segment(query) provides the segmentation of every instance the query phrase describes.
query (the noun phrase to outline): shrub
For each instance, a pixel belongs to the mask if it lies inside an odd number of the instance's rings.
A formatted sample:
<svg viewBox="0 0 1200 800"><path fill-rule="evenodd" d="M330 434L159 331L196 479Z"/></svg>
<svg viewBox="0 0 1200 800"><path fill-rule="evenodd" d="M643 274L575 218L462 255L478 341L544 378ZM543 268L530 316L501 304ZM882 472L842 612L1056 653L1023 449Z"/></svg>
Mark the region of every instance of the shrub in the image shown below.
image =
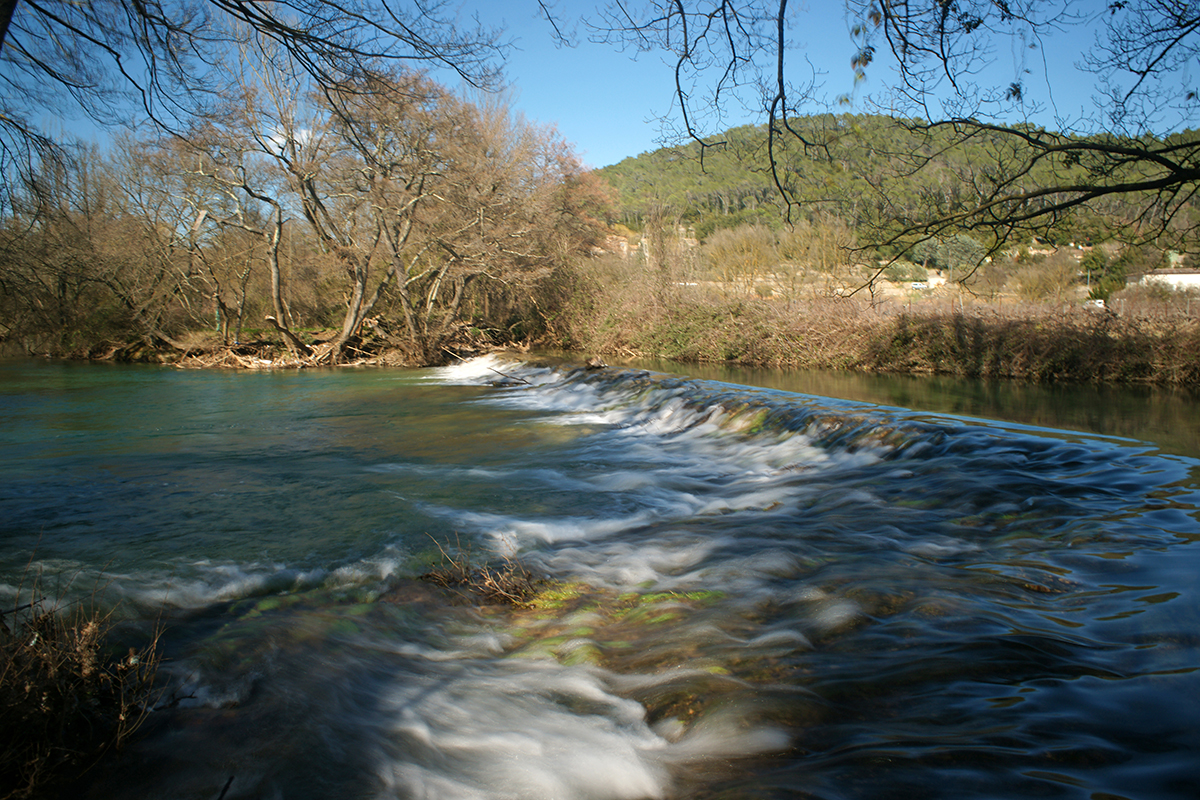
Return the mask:
<svg viewBox="0 0 1200 800"><path fill-rule="evenodd" d="M469 549L464 551L460 542L452 555L443 545L434 541L441 554L441 562L417 579L457 592L461 598L470 602L491 605L525 606L537 595L539 584L543 582L535 578L522 563L511 557L504 557L501 564L476 561Z"/></svg>
<svg viewBox="0 0 1200 800"><path fill-rule="evenodd" d="M915 281L925 281L928 277L928 271L924 266L907 261L898 261L889 265L884 271L883 275L887 280L898 283L905 283Z"/></svg>
<svg viewBox="0 0 1200 800"><path fill-rule="evenodd" d="M53 607L42 598L0 614L0 798L27 798L46 794L92 767L104 754L117 749L139 728L150 708L153 681L158 666L157 635L142 649L113 654L108 643L112 628L111 616L78 605L69 609Z"/></svg>
<svg viewBox="0 0 1200 800"><path fill-rule="evenodd" d="M1061 250L1043 259L1035 259L1021 265L1012 278L1017 295L1027 302L1058 301L1071 294L1077 282L1079 266L1069 251Z"/></svg>

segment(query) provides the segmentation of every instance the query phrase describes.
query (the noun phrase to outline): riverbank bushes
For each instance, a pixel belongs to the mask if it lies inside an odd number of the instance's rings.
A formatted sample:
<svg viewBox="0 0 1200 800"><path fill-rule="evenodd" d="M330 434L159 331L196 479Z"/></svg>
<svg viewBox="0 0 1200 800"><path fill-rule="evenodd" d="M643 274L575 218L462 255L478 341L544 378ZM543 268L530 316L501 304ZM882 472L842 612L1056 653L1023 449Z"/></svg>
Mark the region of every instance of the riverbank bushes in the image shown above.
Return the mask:
<svg viewBox="0 0 1200 800"><path fill-rule="evenodd" d="M83 606L58 608L40 598L0 613L0 799L53 796L109 753L120 748L140 726L150 708L154 680L159 661L156 638L141 649L113 650L111 616Z"/></svg>
<svg viewBox="0 0 1200 800"><path fill-rule="evenodd" d="M730 362L749 366L946 375L968 378L1009 378L1041 382L1054 381L1166 385L1200 387L1200 319L1182 314L1152 316L1144 305L1141 314L1074 305L970 303L956 297L941 303L830 296L791 301L726 295L689 281L632 282L619 266L616 275L596 275L587 302L571 307L559 329L569 332L558 345L614 356L644 356L696 362Z"/></svg>

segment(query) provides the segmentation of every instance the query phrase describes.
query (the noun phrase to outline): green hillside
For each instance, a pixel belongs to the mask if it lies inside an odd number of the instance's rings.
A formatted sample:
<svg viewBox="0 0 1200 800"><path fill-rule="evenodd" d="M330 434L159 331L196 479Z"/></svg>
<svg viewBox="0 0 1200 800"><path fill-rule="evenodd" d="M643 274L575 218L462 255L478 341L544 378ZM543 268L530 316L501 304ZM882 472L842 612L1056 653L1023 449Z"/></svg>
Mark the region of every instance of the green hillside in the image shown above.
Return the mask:
<svg viewBox="0 0 1200 800"><path fill-rule="evenodd" d="M1064 184L1064 178L1088 180L1088 166L1066 159L1042 159L1021 170L1023 154L1013 136L976 130L968 137L951 128L928 127L883 116L845 114L808 116L790 121L797 138L787 134L776 138L776 177L792 199L792 221L834 215L870 240L882 241L903 227L964 209L1001 184L1015 189ZM776 229L785 223L785 204L769 167L766 127L748 126L731 129L704 148L695 142L626 159L598 172L618 193L619 209L614 220L639 231L649 216L662 213L692 227L702 241L716 230L756 222ZM1033 232L1053 242L1103 242L1136 222L1145 197L1112 198L1046 221Z"/></svg>

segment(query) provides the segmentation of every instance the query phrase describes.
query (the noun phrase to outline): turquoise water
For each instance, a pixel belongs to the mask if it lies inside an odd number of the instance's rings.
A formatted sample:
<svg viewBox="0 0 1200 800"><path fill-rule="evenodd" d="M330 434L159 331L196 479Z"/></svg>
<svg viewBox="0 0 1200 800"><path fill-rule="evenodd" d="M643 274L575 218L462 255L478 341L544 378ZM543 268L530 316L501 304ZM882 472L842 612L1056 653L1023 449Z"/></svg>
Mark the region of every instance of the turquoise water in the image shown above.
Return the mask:
<svg viewBox="0 0 1200 800"><path fill-rule="evenodd" d="M962 384L950 409L910 392L911 406L857 389L768 378L727 374L673 376L624 367L600 371L488 358L441 370L363 370L242 373L36 362L0 363L0 589L11 603L31 570L68 598L97 591L117 608L125 637L164 622L163 701L137 743L95 779L91 797L217 797L230 778L228 797L620 798L1191 797L1200 774L1200 601L1197 594L1200 468L1187 406L1154 404L1143 429L1130 422L1138 394L1095 393L1065 402L1057 425L1045 399L1011 389L1008 420L960 399L980 392ZM513 556L587 600L519 612L460 602L415 578L438 560L438 546L495 558Z"/></svg>

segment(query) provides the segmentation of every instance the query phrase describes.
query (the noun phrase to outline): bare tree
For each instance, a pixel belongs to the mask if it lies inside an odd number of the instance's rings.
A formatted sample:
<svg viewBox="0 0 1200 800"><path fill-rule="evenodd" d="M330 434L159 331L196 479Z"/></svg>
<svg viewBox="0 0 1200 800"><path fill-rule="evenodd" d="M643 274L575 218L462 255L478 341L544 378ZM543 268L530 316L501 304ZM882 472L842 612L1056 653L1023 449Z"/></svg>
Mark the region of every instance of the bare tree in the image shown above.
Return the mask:
<svg viewBox="0 0 1200 800"><path fill-rule="evenodd" d="M826 295L839 296L849 293L859 286L867 276L861 266L855 264L854 232L839 218L819 214L814 220L801 220L780 233L780 251L786 263L785 270L789 300L797 297L800 283L809 284L814 290Z"/></svg>
<svg viewBox="0 0 1200 800"><path fill-rule="evenodd" d="M26 185L4 227L2 278L5 300L17 323L8 332L15 341L43 342L48 352L83 352L109 338L137 338L179 346L176 336L186 328L190 310L198 294L193 283L193 265L179 232L180 206L160 193L141 191L137 181L120 161L105 161L95 152L84 153Z"/></svg>
<svg viewBox="0 0 1200 800"><path fill-rule="evenodd" d="M721 281L722 285L743 294L750 294L759 282L770 281L778 270L780 258L775 233L762 225L744 225L737 228L717 231L706 240L703 251L714 277Z"/></svg>
<svg viewBox="0 0 1200 800"><path fill-rule="evenodd" d="M992 158L965 181L972 195L961 207L911 223L902 235L939 235L950 230L986 230L998 244L1054 226L1074 211L1108 198L1120 198L1130 211L1124 234L1136 241L1158 240L1165 246L1194 247L1195 218L1187 213L1200 180L1200 138L1190 131L1174 133L1200 110L1186 67L1200 52L1200 5L1143 0L1109 3L1102 13L1076 14L1069 3L1028 0L1010 3L957 2L900 5L870 2L858 5L865 21L858 28L864 61L881 45L895 58L900 79L893 98L897 106L930 121L910 125L911 130L949 136L952 143L984 143ZM1039 109L1026 101L1025 73L1018 71L1007 84L984 83L979 76L991 58L996 38L1017 36L1035 50L1063 29L1077 31L1086 23L1096 29L1091 47L1079 52L1080 63L1094 75L1101 90L1092 113L1073 120L1056 115L1057 131L1023 119Z"/></svg>
<svg viewBox="0 0 1200 800"><path fill-rule="evenodd" d="M281 201L265 190L257 188L245 164L240 163L230 167L214 169L210 176L226 194L232 207L229 213L214 221L221 226L236 228L258 237L261 242L270 282L270 300L273 313L264 317L283 337L287 347L295 356L311 356L313 350L293 333L291 315L284 299L281 251L284 241L285 211ZM260 210L268 210L265 217Z"/></svg>
<svg viewBox="0 0 1200 800"><path fill-rule="evenodd" d="M320 85L332 85L381 65L408 65L450 70L469 85L492 86L498 81L497 63L508 47L500 32L471 21L461 26L454 6L442 0L292 0L282 3L239 0L93 0L81 3L50 3L43 0L0 0L0 164L6 177L18 171L37 171L40 161L61 155L54 135L41 130L35 120L49 112L63 119L82 114L108 126L142 119L169 131L180 132L209 111L230 88L231 75L220 67L229 54L248 34L271 41L301 73Z"/></svg>
<svg viewBox="0 0 1200 800"><path fill-rule="evenodd" d="M412 360L425 363L443 358L442 348L460 324L463 308L476 284L498 282L512 287L548 273L582 231L574 195L563 190L582 170L558 137L514 117L502 97L482 93L471 104L421 74L402 69L369 70L335 85L313 82L272 40L249 35L229 71L240 76L239 86L190 138L203 148L210 179L226 187L228 204L237 209L243 196L271 209L276 233L286 210L295 214L321 249L341 266L345 305L339 332L322 356L336 362L369 329L388 335L408 350ZM286 315L277 308L273 323L290 339ZM393 307L399 315L400 331L381 324ZM210 218L232 224L232 216Z"/></svg>
<svg viewBox="0 0 1200 800"><path fill-rule="evenodd" d="M781 166L775 156L777 142L784 136L816 150L823 146L819 137L807 136L789 122L817 91L817 69L809 62L798 70L788 62L790 26L789 0L652 0L636 5L618 0L603 6L590 26L594 40L641 52L665 51L672 62L675 87L675 109L662 117L666 139L688 138L701 144L701 164L706 148L728 144L717 135L725 125L729 108L760 114L768 130L767 158L772 179L781 195L790 198Z"/></svg>
<svg viewBox="0 0 1200 800"><path fill-rule="evenodd" d="M434 201L435 188L448 168L453 128L444 121L445 104L452 102L441 87L411 72L391 76L376 75L320 95L329 116L330 129L343 153L339 171L326 176L327 188L289 166L289 173L301 196L305 214L319 238L330 243L345 264L352 286L338 346L358 334L385 292L392 287L402 307L405 326L417 360L424 362L430 357L423 318L412 285L425 277L433 283L430 310L445 270L435 266L413 273L438 242L432 238L416 236L423 222L423 206ZM357 213L343 219L356 219L360 234L334 219L322 194L331 191L343 194L343 206L354 202ZM382 272L371 284L371 268L378 259Z"/></svg>
<svg viewBox="0 0 1200 800"><path fill-rule="evenodd" d="M332 111L333 128L354 158L351 167L358 190L369 200L387 267L371 293L357 297L359 326L388 293L400 306L407 345L414 359L426 363L441 360L443 348L461 325L464 304L473 290L487 295L489 285L526 288L591 243L598 225L581 222L577 194L566 190L582 170L568 148L552 130L541 129L512 114L503 96L479 95L472 104L454 96L417 75L374 76L368 92L358 85L323 95Z"/></svg>

